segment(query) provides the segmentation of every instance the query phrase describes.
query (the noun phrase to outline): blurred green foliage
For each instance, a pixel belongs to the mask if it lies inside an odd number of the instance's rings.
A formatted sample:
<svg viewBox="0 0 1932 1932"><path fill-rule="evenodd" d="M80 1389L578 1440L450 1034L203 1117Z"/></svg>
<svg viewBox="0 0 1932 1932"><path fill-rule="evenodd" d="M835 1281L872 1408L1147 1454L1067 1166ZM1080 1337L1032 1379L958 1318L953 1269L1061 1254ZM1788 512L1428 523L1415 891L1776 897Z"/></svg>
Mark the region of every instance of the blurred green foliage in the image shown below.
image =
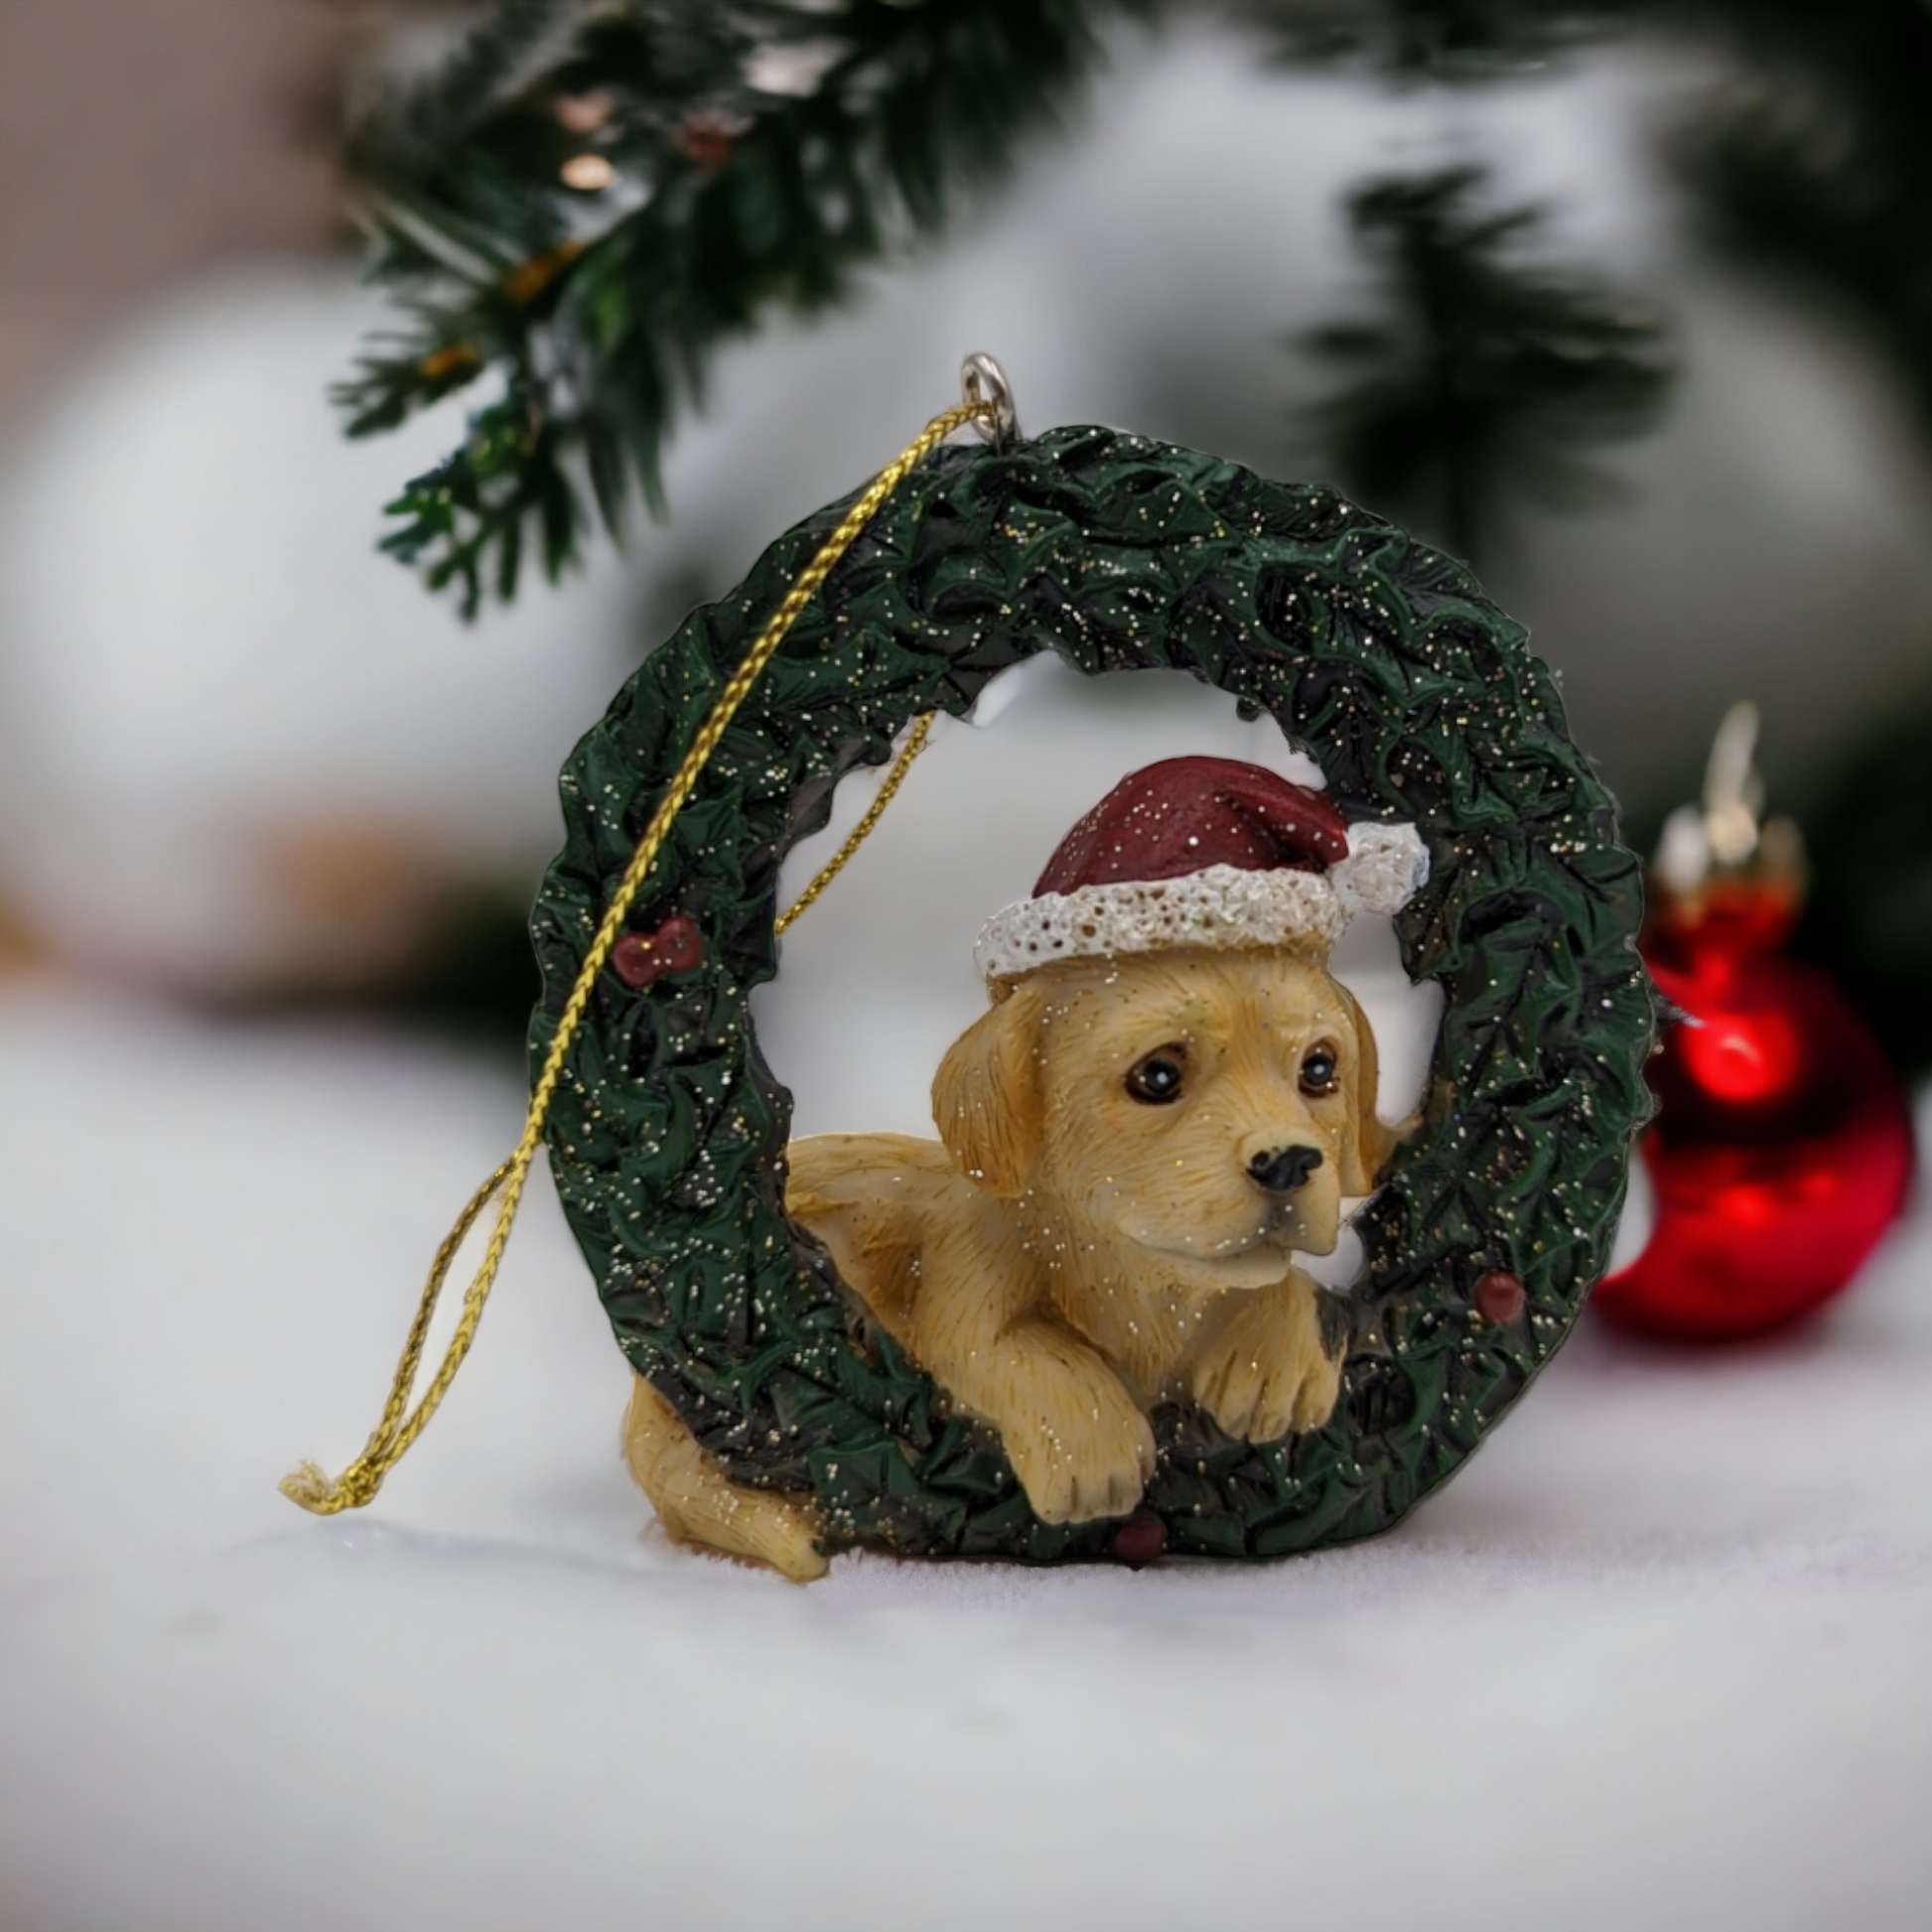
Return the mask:
<svg viewBox="0 0 1932 1932"><path fill-rule="evenodd" d="M1349 66L1400 83L1419 84L1491 79L1539 64L1599 34L1608 22L1629 9L1609 4L1536 4L1536 0L1237 0L1229 11L1259 27L1285 63Z"/></svg>
<svg viewBox="0 0 1932 1932"><path fill-rule="evenodd" d="M779 306L810 312L846 295L854 269L937 229L962 200L1004 172L1028 133L1053 123L1098 60L1101 17L1139 11L1137 0L930 0L916 7L857 0L835 15L804 6L710 4L710 0L631 0L587 15L559 0L517 0L484 11L465 52L436 78L392 93L359 126L351 155L379 237L372 278L396 292L404 326L370 346L341 394L354 436L386 430L423 405L488 377L497 393L472 415L465 443L389 506L401 523L384 545L475 611L486 591L513 596L529 536L551 577L575 556L585 522L584 492L615 530L633 491L661 508L660 456L679 413L701 397L709 355Z"/></svg>
<svg viewBox="0 0 1932 1932"><path fill-rule="evenodd" d="M1932 687L1917 709L1886 727L1842 761L1805 826L1815 875L1811 901L1797 941L1799 950L1833 969L1900 1064L1912 1070L1932 1066Z"/></svg>
<svg viewBox="0 0 1932 1932"><path fill-rule="evenodd" d="M1660 323L1587 273L1547 268L1528 251L1544 216L1533 207L1488 211L1481 206L1484 172L1469 166L1368 182L1349 198L1349 219L1382 272L1384 305L1376 317L1327 325L1302 338L1305 346L1345 373L1344 386L1302 413L1308 437L1354 491L1479 568L1487 539L1501 526L1512 492L1550 508L1582 507L1619 493L1613 477L1588 462L1583 452L1643 433L1661 414L1671 375Z"/></svg>
<svg viewBox="0 0 1932 1932"><path fill-rule="evenodd" d="M1913 388L1922 433L1932 438L1932 12L1924 0L1729 0L1658 8L1720 38L1734 66L1705 112L1678 131L1674 146L1685 179L1697 192L1715 239L1758 263L1802 274L1832 293L1862 320Z"/></svg>

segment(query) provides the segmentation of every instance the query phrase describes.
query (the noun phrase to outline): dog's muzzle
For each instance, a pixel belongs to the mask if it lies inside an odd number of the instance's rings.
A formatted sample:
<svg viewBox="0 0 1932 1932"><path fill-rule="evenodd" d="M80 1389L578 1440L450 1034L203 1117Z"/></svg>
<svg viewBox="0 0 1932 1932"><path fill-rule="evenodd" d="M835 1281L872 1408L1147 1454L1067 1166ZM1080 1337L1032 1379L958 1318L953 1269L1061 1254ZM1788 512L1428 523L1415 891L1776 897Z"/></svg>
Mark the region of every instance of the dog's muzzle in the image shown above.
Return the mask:
<svg viewBox="0 0 1932 1932"><path fill-rule="evenodd" d="M1292 1146L1260 1153L1253 1157L1248 1166L1249 1176L1264 1190L1271 1193L1287 1193L1305 1184L1311 1173L1323 1163L1319 1149L1306 1146Z"/></svg>

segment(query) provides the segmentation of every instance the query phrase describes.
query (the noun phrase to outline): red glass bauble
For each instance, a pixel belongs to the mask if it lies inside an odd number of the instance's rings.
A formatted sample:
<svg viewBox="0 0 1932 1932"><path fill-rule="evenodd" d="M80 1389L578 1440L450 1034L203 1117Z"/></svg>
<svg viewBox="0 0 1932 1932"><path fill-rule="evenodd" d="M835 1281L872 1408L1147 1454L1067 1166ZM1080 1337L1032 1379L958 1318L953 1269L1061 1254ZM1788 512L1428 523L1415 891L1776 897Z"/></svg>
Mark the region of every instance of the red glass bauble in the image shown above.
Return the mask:
<svg viewBox="0 0 1932 1932"><path fill-rule="evenodd" d="M1778 1326L1818 1307L1845 1288L1903 1205L1914 1158L1910 1120L1901 1089L1877 1042L1827 975L1780 952L1797 913L1795 893L1782 884L1752 879L1708 888L1688 903L1665 894L1646 925L1641 946L1657 987L1686 1017L1670 1024L1648 1071L1660 1112L1639 1146L1655 1193L1655 1229L1638 1261L1601 1283L1592 1299L1604 1314L1626 1328L1691 1340L1730 1340Z"/></svg>

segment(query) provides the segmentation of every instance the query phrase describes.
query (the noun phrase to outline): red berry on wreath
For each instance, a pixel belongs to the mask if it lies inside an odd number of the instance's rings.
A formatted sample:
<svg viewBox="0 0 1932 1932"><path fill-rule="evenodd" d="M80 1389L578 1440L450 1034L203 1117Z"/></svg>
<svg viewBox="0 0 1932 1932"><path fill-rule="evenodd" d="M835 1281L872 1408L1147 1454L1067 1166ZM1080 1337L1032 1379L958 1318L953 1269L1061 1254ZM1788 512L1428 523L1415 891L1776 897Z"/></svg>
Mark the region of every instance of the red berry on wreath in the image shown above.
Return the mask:
<svg viewBox="0 0 1932 1932"><path fill-rule="evenodd" d="M684 914L672 914L650 935L626 934L616 942L610 955L613 969L624 984L638 991L649 987L661 973L687 971L703 961L703 938L693 921Z"/></svg>
<svg viewBox="0 0 1932 1932"><path fill-rule="evenodd" d="M1161 1518L1151 1513L1140 1513L1131 1518L1114 1532L1110 1545L1111 1553L1117 1560L1131 1567L1141 1567L1158 1560L1165 1550L1166 1530Z"/></svg>
<svg viewBox="0 0 1932 1932"><path fill-rule="evenodd" d="M1522 1314L1526 1300L1524 1287L1519 1277L1505 1270L1490 1270L1477 1281L1473 1295L1473 1306L1484 1320L1498 1324L1514 1321Z"/></svg>

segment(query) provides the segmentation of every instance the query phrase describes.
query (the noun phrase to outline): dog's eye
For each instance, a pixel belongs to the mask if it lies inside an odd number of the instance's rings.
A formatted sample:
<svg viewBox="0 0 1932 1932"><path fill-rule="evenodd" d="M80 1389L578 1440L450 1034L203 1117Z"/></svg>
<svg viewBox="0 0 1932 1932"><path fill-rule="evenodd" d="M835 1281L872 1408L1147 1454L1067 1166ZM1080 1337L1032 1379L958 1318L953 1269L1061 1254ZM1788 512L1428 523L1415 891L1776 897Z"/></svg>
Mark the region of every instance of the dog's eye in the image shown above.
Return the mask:
<svg viewBox="0 0 1932 1932"><path fill-rule="evenodd" d="M1130 1095L1138 1101L1150 1104L1165 1104L1177 1099L1181 1089L1185 1049L1176 1043L1157 1049L1144 1057L1129 1070L1125 1084Z"/></svg>
<svg viewBox="0 0 1932 1932"><path fill-rule="evenodd" d="M1337 1085L1337 1065L1335 1051L1326 1045L1318 1045L1306 1054L1301 1067L1300 1080L1302 1091L1311 1096L1333 1094Z"/></svg>

